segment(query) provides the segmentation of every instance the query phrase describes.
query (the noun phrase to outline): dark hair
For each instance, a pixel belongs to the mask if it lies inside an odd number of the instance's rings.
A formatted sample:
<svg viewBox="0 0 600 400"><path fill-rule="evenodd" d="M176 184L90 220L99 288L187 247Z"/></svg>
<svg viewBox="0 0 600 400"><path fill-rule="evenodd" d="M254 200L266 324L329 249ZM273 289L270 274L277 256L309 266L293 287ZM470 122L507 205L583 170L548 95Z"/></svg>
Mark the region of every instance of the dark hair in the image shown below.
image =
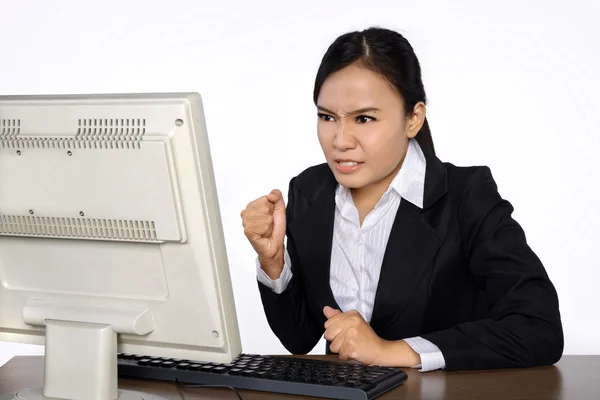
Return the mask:
<svg viewBox="0 0 600 400"><path fill-rule="evenodd" d="M316 77L313 97L316 104L322 85L329 75L355 63L361 66L379 74L397 89L404 102L406 115L410 115L418 102L426 103L427 99L422 81L420 64L410 43L398 32L382 28L373 27L362 31L349 32L338 37L330 46L323 57ZM435 154L433 142L428 122L426 118L416 138L421 147L426 146Z"/></svg>

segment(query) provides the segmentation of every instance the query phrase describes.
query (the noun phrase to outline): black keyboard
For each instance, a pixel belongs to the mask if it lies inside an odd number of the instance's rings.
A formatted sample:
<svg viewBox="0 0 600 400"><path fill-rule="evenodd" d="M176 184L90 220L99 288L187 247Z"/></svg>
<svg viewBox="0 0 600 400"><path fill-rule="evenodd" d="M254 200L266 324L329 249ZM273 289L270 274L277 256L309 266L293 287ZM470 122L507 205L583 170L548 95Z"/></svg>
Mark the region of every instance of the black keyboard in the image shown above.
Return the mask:
<svg viewBox="0 0 600 400"><path fill-rule="evenodd" d="M232 388L286 394L301 395L333 399L362 400L373 399L403 383L407 378L406 372L396 368L377 367L358 364L333 361L314 360L282 356L265 356L242 354L231 363L227 364L194 361L126 354L118 354L118 377L139 379L178 382L184 384L228 386Z"/></svg>

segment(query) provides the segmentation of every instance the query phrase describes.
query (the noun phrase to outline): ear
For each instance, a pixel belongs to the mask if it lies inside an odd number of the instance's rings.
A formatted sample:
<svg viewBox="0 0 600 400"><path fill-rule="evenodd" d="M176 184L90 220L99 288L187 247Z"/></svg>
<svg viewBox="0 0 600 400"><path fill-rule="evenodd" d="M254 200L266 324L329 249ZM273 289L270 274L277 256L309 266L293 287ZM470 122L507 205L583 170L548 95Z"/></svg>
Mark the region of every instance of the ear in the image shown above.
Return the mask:
<svg viewBox="0 0 600 400"><path fill-rule="evenodd" d="M414 106L412 115L408 118L407 123L407 137L412 139L416 136L422 127L425 121L426 113L426 107L423 102L419 102Z"/></svg>

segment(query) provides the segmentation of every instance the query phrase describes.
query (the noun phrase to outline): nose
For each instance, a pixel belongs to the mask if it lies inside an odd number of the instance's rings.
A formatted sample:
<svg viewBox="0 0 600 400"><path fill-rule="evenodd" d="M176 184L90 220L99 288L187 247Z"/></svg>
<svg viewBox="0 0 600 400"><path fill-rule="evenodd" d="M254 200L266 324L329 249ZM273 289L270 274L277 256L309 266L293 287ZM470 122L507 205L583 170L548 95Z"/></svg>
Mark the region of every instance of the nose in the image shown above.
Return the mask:
<svg viewBox="0 0 600 400"><path fill-rule="evenodd" d="M336 131L334 138L333 146L338 150L343 151L351 149L356 147L356 141L354 135L343 120L338 123Z"/></svg>

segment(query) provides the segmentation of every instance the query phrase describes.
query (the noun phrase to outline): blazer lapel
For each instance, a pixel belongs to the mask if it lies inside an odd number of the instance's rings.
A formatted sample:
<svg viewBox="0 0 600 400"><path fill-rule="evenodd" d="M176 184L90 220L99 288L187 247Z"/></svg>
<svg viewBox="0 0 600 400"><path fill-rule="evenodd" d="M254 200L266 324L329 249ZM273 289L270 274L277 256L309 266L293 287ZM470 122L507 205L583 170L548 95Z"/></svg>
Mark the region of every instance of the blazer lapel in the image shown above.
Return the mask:
<svg viewBox="0 0 600 400"><path fill-rule="evenodd" d="M385 252L374 302L374 307L370 324L375 331L379 333L401 316L430 267L440 245L440 240L436 235L433 229L421 218L419 209L408 201L402 199L396 215Z"/></svg>
<svg viewBox="0 0 600 400"><path fill-rule="evenodd" d="M435 256L440 246L441 241L436 232L426 220L430 210L447 192L447 178L445 168L442 163L428 146L422 146L427 165L425 179L425 188L423 210L402 198L390 234L382 263L379 281L374 302L374 307L370 324L374 330L380 334L398 318L402 315L423 279L431 267Z"/></svg>
<svg viewBox="0 0 600 400"><path fill-rule="evenodd" d="M330 285L330 269L335 209L335 203L334 190L329 193L319 197L318 201L311 203L301 214L296 217L289 227L301 260L302 272L306 279L302 279L308 293L315 301L309 303L318 304L321 308L315 311L316 315L321 316L323 324L326 319L322 312L322 308L326 305L339 309L339 306L335 300Z"/></svg>

